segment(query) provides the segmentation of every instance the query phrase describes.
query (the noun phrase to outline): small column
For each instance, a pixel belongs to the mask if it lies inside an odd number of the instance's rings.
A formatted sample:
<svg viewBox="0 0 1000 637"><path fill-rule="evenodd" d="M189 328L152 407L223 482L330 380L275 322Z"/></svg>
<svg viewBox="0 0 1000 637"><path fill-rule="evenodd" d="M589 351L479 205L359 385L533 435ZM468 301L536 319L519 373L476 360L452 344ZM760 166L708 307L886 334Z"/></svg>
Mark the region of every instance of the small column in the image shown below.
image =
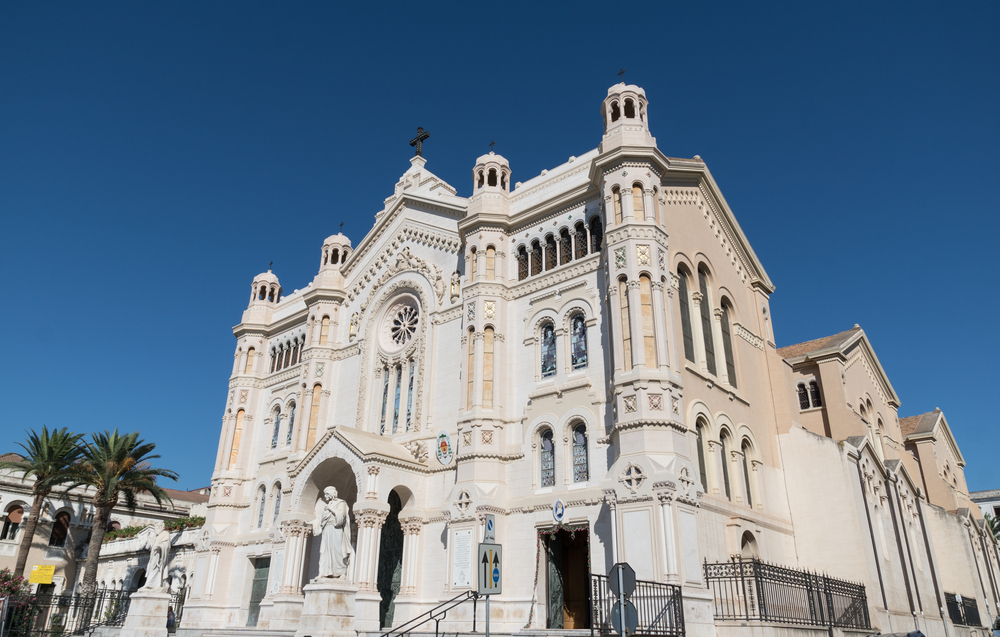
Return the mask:
<svg viewBox="0 0 1000 637"><path fill-rule="evenodd" d="M381 468L376 465L370 465L367 467L368 475L367 486L365 498L371 500L377 500L377 477Z"/></svg>
<svg viewBox="0 0 1000 637"><path fill-rule="evenodd" d="M618 535L617 530L617 517L616 513L617 497L616 493L614 489L603 490L604 499L610 510L611 533L612 559L613 564L619 561Z"/></svg>
<svg viewBox="0 0 1000 637"><path fill-rule="evenodd" d="M712 323L713 333L713 341L718 344L717 350L717 366L718 376L721 382L725 385L730 385L730 380L728 377L728 370L725 359L724 341L722 335L722 326L723 312L721 307L713 310L714 319ZM721 358L718 354L721 353Z"/></svg>
<svg viewBox="0 0 1000 637"><path fill-rule="evenodd" d="M301 594L302 574L305 559L304 550L307 532L309 531L309 526L301 520L290 520L282 522L282 531L286 538L286 552L279 590L279 594Z"/></svg>
<svg viewBox="0 0 1000 637"><path fill-rule="evenodd" d="M721 442L714 440L707 440L708 452L706 460L707 460L706 475L714 485L711 492L716 495L720 494L719 486L721 478L721 466L717 466L718 456L717 450L721 448ZM703 485L703 487L708 493L709 485Z"/></svg>
<svg viewBox="0 0 1000 637"><path fill-rule="evenodd" d="M695 353L695 357L698 361L699 367L703 374L707 374L708 370L705 355L705 345L704 334L702 329L701 312L701 304L704 300L703 296L699 290L691 293L691 320L693 331Z"/></svg>
<svg viewBox="0 0 1000 637"><path fill-rule="evenodd" d="M400 520L404 535L403 569L401 587L401 594L416 595L416 576L418 565L420 534L423 524L422 518L413 517Z"/></svg>
<svg viewBox="0 0 1000 637"><path fill-rule="evenodd" d="M613 368L625 370L625 365L621 325L622 327L623 323L620 296L620 288L624 283L616 278L611 281L612 284L609 290L608 294L610 298L610 319L612 323L611 333L613 336L613 344L612 348L613 356ZM588 348L591 347L589 339L588 340Z"/></svg>
<svg viewBox="0 0 1000 637"><path fill-rule="evenodd" d="M677 570L676 548L673 521L672 502L677 486L671 482L661 482L653 485L657 498L660 503L664 537L664 562L666 570L665 575L665 581L675 583L679 581Z"/></svg>
<svg viewBox="0 0 1000 637"><path fill-rule="evenodd" d="M660 367L669 367L667 334L668 334L665 323L665 316L655 309L664 307L663 296L663 282L652 282L651 287L654 327L655 336L657 343L657 365Z"/></svg>
<svg viewBox="0 0 1000 637"><path fill-rule="evenodd" d="M303 408L299 419L299 423L296 428L294 446L298 452L305 452L308 435L308 430L311 418L312 408L312 391L308 391L303 387L302 396L303 394Z"/></svg>

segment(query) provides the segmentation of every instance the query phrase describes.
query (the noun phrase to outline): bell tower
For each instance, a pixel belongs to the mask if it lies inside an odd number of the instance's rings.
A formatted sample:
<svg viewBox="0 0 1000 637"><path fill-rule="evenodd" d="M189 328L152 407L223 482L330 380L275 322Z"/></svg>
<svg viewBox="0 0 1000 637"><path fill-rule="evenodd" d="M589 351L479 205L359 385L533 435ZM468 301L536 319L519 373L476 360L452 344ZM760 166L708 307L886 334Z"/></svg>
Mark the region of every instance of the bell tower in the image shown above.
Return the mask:
<svg viewBox="0 0 1000 637"><path fill-rule="evenodd" d="M604 153L621 146L655 146L656 141L649 132L648 111L648 102L642 87L620 83L609 88L607 96L603 102L601 108L604 127L604 133L599 152Z"/></svg>

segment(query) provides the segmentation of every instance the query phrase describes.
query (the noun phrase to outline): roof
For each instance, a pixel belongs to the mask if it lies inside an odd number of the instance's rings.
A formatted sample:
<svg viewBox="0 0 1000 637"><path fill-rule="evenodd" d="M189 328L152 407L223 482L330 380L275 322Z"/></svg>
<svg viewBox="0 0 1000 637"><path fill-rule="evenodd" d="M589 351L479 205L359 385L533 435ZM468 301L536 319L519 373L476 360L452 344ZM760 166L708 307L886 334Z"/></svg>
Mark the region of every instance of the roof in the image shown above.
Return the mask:
<svg viewBox="0 0 1000 637"><path fill-rule="evenodd" d="M20 461L25 458L19 454L12 452L8 452L0 455L0 462L15 462Z"/></svg>
<svg viewBox="0 0 1000 637"><path fill-rule="evenodd" d="M860 326L856 325L854 327L846 331L836 334L780 348L777 351L783 358L788 359L806 355L825 350L838 348L848 341L855 335L861 331Z"/></svg>
<svg viewBox="0 0 1000 637"><path fill-rule="evenodd" d="M1000 498L1000 489L993 489L995 490L990 490L970 492L970 499L977 502L996 499Z"/></svg>
<svg viewBox="0 0 1000 637"><path fill-rule="evenodd" d="M932 431L941 413L940 408L933 411L918 415L899 418L899 423L902 434L904 438L914 433L928 433Z"/></svg>
<svg viewBox="0 0 1000 637"><path fill-rule="evenodd" d="M163 489L172 500L179 500L200 503L209 501L209 496L195 491L184 491L166 488Z"/></svg>

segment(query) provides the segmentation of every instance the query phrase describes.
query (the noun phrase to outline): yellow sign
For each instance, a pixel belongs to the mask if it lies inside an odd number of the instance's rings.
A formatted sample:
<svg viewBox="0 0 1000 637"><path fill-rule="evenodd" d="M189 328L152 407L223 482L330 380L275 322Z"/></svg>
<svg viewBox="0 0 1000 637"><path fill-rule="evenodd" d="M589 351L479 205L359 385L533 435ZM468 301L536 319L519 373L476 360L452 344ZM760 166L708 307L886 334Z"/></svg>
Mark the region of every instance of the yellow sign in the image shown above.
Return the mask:
<svg viewBox="0 0 1000 637"><path fill-rule="evenodd" d="M55 567L54 565L33 565L28 582L34 584L52 584Z"/></svg>

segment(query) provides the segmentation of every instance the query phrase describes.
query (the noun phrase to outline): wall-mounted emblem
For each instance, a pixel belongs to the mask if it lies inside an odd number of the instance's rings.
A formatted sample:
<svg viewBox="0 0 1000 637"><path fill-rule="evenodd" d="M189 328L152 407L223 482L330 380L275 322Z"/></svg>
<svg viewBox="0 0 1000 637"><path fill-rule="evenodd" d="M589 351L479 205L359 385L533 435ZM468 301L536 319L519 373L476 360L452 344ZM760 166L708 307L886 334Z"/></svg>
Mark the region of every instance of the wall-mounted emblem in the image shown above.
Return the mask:
<svg viewBox="0 0 1000 637"><path fill-rule="evenodd" d="M565 503L560 499L556 499L552 507L552 512L554 520L558 523L560 523L563 521L565 514Z"/></svg>
<svg viewBox="0 0 1000 637"><path fill-rule="evenodd" d="M449 434L445 431L441 431L438 435L436 441L436 456L440 464L446 466L450 464L454 456L452 442Z"/></svg>

